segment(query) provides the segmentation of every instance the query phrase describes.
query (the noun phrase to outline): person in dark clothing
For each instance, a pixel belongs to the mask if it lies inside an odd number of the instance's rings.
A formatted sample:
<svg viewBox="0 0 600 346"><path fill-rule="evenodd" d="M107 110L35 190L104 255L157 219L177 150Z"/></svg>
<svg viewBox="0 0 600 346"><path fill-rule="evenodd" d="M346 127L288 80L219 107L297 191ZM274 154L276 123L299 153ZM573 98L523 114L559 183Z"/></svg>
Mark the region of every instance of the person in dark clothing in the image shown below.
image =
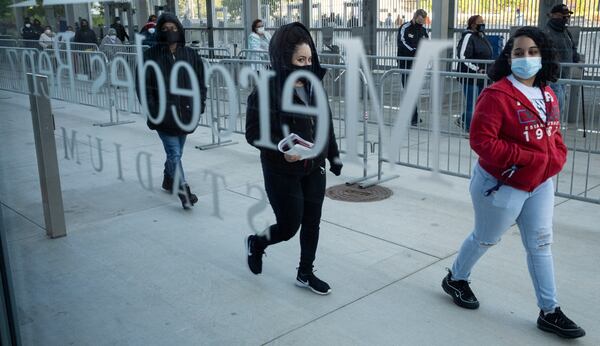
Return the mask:
<svg viewBox="0 0 600 346"><path fill-rule="evenodd" d="M325 168L325 158L330 162L330 171L336 175L340 174L343 165L339 159L339 152L335 139L331 114L329 109L329 134L326 147L319 155L311 159L305 159L256 145L255 141L260 138L259 109L258 96L259 90L255 88L248 98L246 130L246 138L248 143L259 148L266 192L276 217L276 223L267 228L262 234L248 236L245 240L249 270L256 275L262 273L262 257L267 246L291 239L300 227L300 242L301 252L296 284L310 289L317 294L325 295L331 292L330 286L314 275L313 268L319 236L319 228L326 183ZM269 51L272 67L276 74L276 78L270 79L270 88L259 92L270 92L270 116L271 138L276 144L284 138L283 126L288 126L290 131L311 142L315 141L316 124L313 118L305 115L283 112L281 104L282 87L288 76L293 72L298 70L309 71L322 80L326 72L320 65L314 42L308 30L299 22L283 25L275 33L270 42ZM295 86L293 103L301 105L315 105L312 85L300 79Z"/></svg>
<svg viewBox="0 0 600 346"><path fill-rule="evenodd" d="M126 38L129 42L129 37L124 27L121 23L121 21L119 17L115 17L114 22L111 26L112 29L113 27L116 31L116 35L119 40L124 43Z"/></svg>
<svg viewBox="0 0 600 346"><path fill-rule="evenodd" d="M144 35L145 39L142 42L143 45L152 46L157 43L156 42L156 23L157 19L156 15L150 15L147 22L140 31L140 34Z"/></svg>
<svg viewBox="0 0 600 346"><path fill-rule="evenodd" d="M158 43L144 52L144 61L150 60L156 62L160 67L166 91L166 112L161 122L157 124L148 118L147 125L152 130L156 130L163 144L166 155L162 188L167 191L177 193L185 210L194 205L198 200L197 196L192 193L184 175L181 159L187 135L195 130L188 131L177 124L176 115L181 123L187 125L194 119L194 99L190 97L172 94L170 90L170 75L175 63L182 60L190 64L196 75L192 77L183 69L179 70L177 79L179 88L190 89L192 85L191 77L196 78L200 89L200 113L204 113L207 89L204 83L204 67L201 59L193 49L185 46L185 34L184 29L177 17L169 13L164 13L160 17L156 26ZM140 84L136 83L138 99L143 92L147 98L149 116L156 117L159 111L159 103L158 84L156 76L152 69L147 69L145 77L145 89L140 89ZM179 177L179 184L175 185L175 176ZM174 106L178 114L170 112Z"/></svg>
<svg viewBox="0 0 600 346"><path fill-rule="evenodd" d="M550 18L545 27L545 32L554 43L556 49L561 63L576 63L580 62L581 58L577 51L577 41L572 35L567 27L569 23L571 15L573 12L569 10L568 6L564 4L558 4L552 8L548 15ZM562 114L564 115L564 106L566 94L564 84L554 83L549 84L557 96ZM571 78L569 68L565 66L561 66L561 70L559 78Z"/></svg>
<svg viewBox="0 0 600 346"><path fill-rule="evenodd" d="M457 48L458 58L462 60L468 59L477 60L488 60L492 58L492 48L485 34L485 24L482 16L478 15L474 15L468 19L467 26L467 30L463 32ZM462 81L466 104L465 111L462 115L462 118L458 120L458 125L463 128L468 132L469 130L475 101L485 85L485 79L481 78L464 78ZM483 63L475 63L463 61L459 65L459 72L464 73L473 73L486 74L486 65Z"/></svg>
<svg viewBox="0 0 600 346"><path fill-rule="evenodd" d="M89 22L85 19L81 19L80 23L79 28L76 32L73 42L80 43L87 43L92 44L90 43L96 44L98 43L97 39L96 34L89 26Z"/></svg>
<svg viewBox="0 0 600 346"><path fill-rule="evenodd" d="M399 29L397 37L397 56L404 58L414 58L419 41L424 38L430 39L423 25L427 16L427 12L423 9L419 9L415 12L412 20L403 24ZM412 69L412 59L407 60L399 60L398 64L400 69ZM419 123L418 112L416 107L411 121L411 125L415 126ZM402 83L405 87L408 78L408 74L402 74Z"/></svg>
<svg viewBox="0 0 600 346"><path fill-rule="evenodd" d="M30 20L27 16L24 20L24 25L22 29L21 30L21 36L23 40L25 40L23 43L24 47L30 48L34 48L38 49L40 48L38 43L37 42L39 39L40 35L36 33L31 24Z"/></svg>
<svg viewBox="0 0 600 346"><path fill-rule="evenodd" d="M44 31L44 28L41 23L38 19L34 19L32 27L33 30L37 36L37 39L40 39L39 38Z"/></svg>

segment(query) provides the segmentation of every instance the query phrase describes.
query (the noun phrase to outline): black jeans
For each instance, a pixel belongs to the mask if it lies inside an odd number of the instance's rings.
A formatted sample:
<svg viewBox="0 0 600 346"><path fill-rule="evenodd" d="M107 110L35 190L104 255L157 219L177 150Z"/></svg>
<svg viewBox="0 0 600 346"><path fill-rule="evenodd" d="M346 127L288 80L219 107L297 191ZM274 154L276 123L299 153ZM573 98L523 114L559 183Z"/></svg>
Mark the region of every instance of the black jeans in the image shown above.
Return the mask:
<svg viewBox="0 0 600 346"><path fill-rule="evenodd" d="M411 60L398 60L398 64L400 69L411 69L412 67L413 61ZM412 125L416 125L418 121L418 106L420 102L420 97L417 102L417 107L416 105L415 110L411 119L411 123ZM401 76L401 81L403 88L407 88L407 82L409 74L405 73L404 72Z"/></svg>
<svg viewBox="0 0 600 346"><path fill-rule="evenodd" d="M325 168L317 167L304 175L294 175L275 172L264 164L262 164L266 192L276 217L276 223L269 227L268 234L264 234L258 237L258 243L263 247L291 239L301 226L300 235L301 252L299 269L303 272L311 272L318 244L320 220L325 191L326 181Z"/></svg>

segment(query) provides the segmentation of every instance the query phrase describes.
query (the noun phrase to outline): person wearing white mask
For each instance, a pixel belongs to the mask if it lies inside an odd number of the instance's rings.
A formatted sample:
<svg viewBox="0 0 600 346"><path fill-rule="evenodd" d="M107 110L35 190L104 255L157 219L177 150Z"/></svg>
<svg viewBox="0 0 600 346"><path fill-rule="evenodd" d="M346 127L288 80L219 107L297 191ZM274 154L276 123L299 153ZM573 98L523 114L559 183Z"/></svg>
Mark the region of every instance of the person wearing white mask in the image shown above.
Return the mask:
<svg viewBox="0 0 600 346"><path fill-rule="evenodd" d="M53 41L54 43L56 41L56 37L52 30L50 26L46 26L43 33L40 35L39 42L40 46L44 49L51 49L53 45Z"/></svg>
<svg viewBox="0 0 600 346"><path fill-rule="evenodd" d="M477 309L480 304L470 287L471 272L477 262L490 248L499 243L502 236L513 224L517 223L525 250L528 268L539 308L537 327L544 331L554 333L563 338L577 338L585 335L585 331L563 313L558 302L552 251L553 233L554 185L552 178L562 170L567 158L567 149L561 136L560 109L556 95L548 84L557 80L559 68L556 52L551 39L537 27L526 26L517 30L488 71L488 77L495 83L483 90L477 101L470 129L470 145L479 158L474 166L470 186L470 191L474 212L474 227L470 235L465 239L451 268L442 281L442 289L452 297L455 304L466 309ZM504 280L500 279L492 285L502 285ZM512 287L502 287L503 291Z"/></svg>
<svg viewBox="0 0 600 346"><path fill-rule="evenodd" d="M261 19L255 19L252 24L252 32L249 36L248 41L248 49L253 50L257 50L264 51L264 53L256 52L249 53L247 58L250 60L269 60L268 50L271 37L269 33L265 32L264 23ZM265 68L265 65L260 64L252 64L254 70L261 70Z"/></svg>
<svg viewBox="0 0 600 346"><path fill-rule="evenodd" d="M113 45L121 45L123 44L121 40L117 37L117 33L115 28L110 28L107 35L102 39L100 47L100 51L104 52L109 60L112 59L113 56L115 52Z"/></svg>

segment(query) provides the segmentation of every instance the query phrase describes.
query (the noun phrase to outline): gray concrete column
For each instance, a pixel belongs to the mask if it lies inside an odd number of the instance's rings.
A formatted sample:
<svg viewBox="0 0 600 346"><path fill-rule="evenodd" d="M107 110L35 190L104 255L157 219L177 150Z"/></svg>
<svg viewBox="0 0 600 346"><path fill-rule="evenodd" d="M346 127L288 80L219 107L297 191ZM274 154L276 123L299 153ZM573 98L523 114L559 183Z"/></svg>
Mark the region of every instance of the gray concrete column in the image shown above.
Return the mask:
<svg viewBox="0 0 600 346"><path fill-rule="evenodd" d="M548 20L548 16L547 16L553 6L559 3L563 2L559 0L539 0L538 24L539 27L544 27L546 24Z"/></svg>
<svg viewBox="0 0 600 346"><path fill-rule="evenodd" d="M251 33L251 24L254 19L260 18L259 9L259 0L247 0L244 4L244 22L245 42L244 47L248 49L248 44L247 39Z"/></svg>
<svg viewBox="0 0 600 346"><path fill-rule="evenodd" d="M15 21L17 32L17 37L21 39L21 29L23 28L24 22L24 12L22 8L13 8L13 12L15 16L16 20Z"/></svg>
<svg viewBox="0 0 600 346"><path fill-rule="evenodd" d="M136 21L138 25L138 33L140 29L141 31L142 26L146 23L150 13L154 13L154 9L148 7L152 5L144 0L136 0L131 3L135 6L135 15ZM132 39L134 43L135 42L133 37Z"/></svg>
<svg viewBox="0 0 600 346"><path fill-rule="evenodd" d="M368 55L377 55L377 28L378 16L377 11L378 9L377 0L363 0L363 30L362 37L364 44L365 50Z"/></svg>
<svg viewBox="0 0 600 346"><path fill-rule="evenodd" d="M301 22L308 28L310 28L311 16L311 7L312 1L310 0L303 0L302 3Z"/></svg>
<svg viewBox="0 0 600 346"><path fill-rule="evenodd" d="M449 19L451 15L454 11L450 7L450 0L439 0L431 2L433 5L431 17L431 38L436 39L445 39L449 37Z"/></svg>

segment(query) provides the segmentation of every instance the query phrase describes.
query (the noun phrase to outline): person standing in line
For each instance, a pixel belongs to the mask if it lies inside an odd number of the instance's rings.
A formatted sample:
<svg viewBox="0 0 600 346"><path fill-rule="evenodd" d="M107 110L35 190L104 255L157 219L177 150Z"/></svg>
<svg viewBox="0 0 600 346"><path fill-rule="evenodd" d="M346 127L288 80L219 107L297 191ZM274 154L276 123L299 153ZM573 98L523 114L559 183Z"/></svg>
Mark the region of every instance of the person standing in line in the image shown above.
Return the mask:
<svg viewBox="0 0 600 346"><path fill-rule="evenodd" d="M463 60L487 60L492 59L492 48L485 34L485 24L482 16L478 15L474 15L468 19L467 26L467 30L463 32L460 40L458 44L458 58L462 60L459 64L459 72L463 73L486 74L486 64L482 63L474 63ZM462 81L466 104L465 111L460 119L457 119L457 124L467 132L469 132L474 105L477 98L483 89L485 84L485 79L481 78L465 78L460 81Z"/></svg>
<svg viewBox="0 0 600 346"><path fill-rule="evenodd" d="M50 26L46 26L44 32L40 35L39 42L40 46L44 49L49 49L53 48L53 44L56 40L55 34L52 31L52 30Z"/></svg>
<svg viewBox="0 0 600 346"><path fill-rule="evenodd" d="M35 39L39 39L39 38L44 31L44 28L39 20L36 17L33 22L32 28L35 33L37 38Z"/></svg>
<svg viewBox="0 0 600 346"><path fill-rule="evenodd" d="M442 289L452 297L455 304L466 309L477 309L480 305L469 284L472 269L487 250L499 242L503 234L516 222L521 234L521 239L526 251L528 267L540 311L537 320L537 328L567 338L584 337L585 331L566 316L558 304L551 246L553 238L552 223L554 204L554 186L552 178L561 170L566 161L567 151L560 132L560 112L556 96L547 83L557 80L558 68L555 50L551 41L543 31L535 27L521 27L508 41L501 54L488 71L488 75L495 83L483 90L477 102L471 128L470 145L480 158L474 166L470 187L475 217L473 231L464 241L451 269L442 281Z"/></svg>
<svg viewBox="0 0 600 346"><path fill-rule="evenodd" d="M89 26L89 22L85 19L81 19L79 27L81 27L77 31L74 37L73 41L77 43L94 44L98 43L96 34Z"/></svg>
<svg viewBox="0 0 600 346"><path fill-rule="evenodd" d="M411 69L413 61L411 59L415 57L417 48L420 40L424 38L429 39L427 32L423 25L427 16L427 12L422 9L418 9L414 14L412 20L403 24L398 30L397 41L397 56L403 58L412 58L405 60L399 60L398 63L400 69ZM418 107L416 107L411 120L411 125L416 126L420 122L418 115ZM402 84L405 88L408 77L408 74L402 74Z"/></svg>
<svg viewBox="0 0 600 346"><path fill-rule="evenodd" d="M100 45L99 50L103 52L106 56L109 61L112 60L116 52L117 51L113 48L109 46L114 45L122 45L122 42L117 36L116 30L114 28L110 28L107 35L103 38Z"/></svg>
<svg viewBox="0 0 600 346"><path fill-rule="evenodd" d="M40 35L37 34L33 28L31 23L29 17L24 18L24 25L22 29L21 30L21 38L26 41L23 42L24 46L24 47L31 48L39 48L39 44L35 42L39 40Z"/></svg>
<svg viewBox="0 0 600 346"><path fill-rule="evenodd" d="M192 193L185 177L181 160L187 135L193 132L182 129L173 117L178 117L183 124L189 124L192 119L192 113L194 98L173 94L170 89L170 83L164 83L166 94L166 112L161 122L157 124L148 119L147 124L151 130L156 130L165 150L166 157L162 189L172 193L175 189L184 209L188 209L198 201L197 196ZM164 80L169 81L170 75L176 62L183 61L189 63L195 72L200 89L201 114L205 111L207 89L204 80L204 68L202 60L193 49L185 46L185 34L184 29L177 17L169 13L163 13L159 18L156 26L158 43L144 51L144 61L150 60L156 62L159 66ZM146 88L141 90L138 82L135 82L139 99L142 92L147 94L149 116L156 117L159 110L159 86L153 69L147 69L146 74ZM190 78L184 69L180 69L177 78L179 88L190 89L192 85ZM179 185L175 186L175 181L176 174L179 178ZM176 115L170 110L174 107L176 111Z"/></svg>
<svg viewBox="0 0 600 346"><path fill-rule="evenodd" d="M580 62L581 58L577 51L577 42L569 30L568 25L573 12L569 10L568 6L564 4L558 4L552 8L548 15L550 18L547 23L545 28L545 32L552 40L558 52L559 58L561 63L576 63ZM558 83L550 83L550 86L558 97L561 113L564 117L565 108L564 108L566 96L565 85ZM571 78L569 67L561 66L561 72L558 78Z"/></svg>
<svg viewBox="0 0 600 346"><path fill-rule="evenodd" d="M248 59L253 60L267 60L268 62L269 57L268 55L269 45L271 37L269 33L265 31L264 23L261 19L257 19L253 21L251 29L252 31L248 38L248 49L255 50L261 50L265 52L263 53L254 52L249 54ZM264 69L264 65L251 64L254 70L260 70Z"/></svg>
<svg viewBox="0 0 600 346"><path fill-rule="evenodd" d="M112 28L116 30L116 35L122 43L124 43L126 38L129 42L129 37L126 31L124 26L123 26L119 17L115 17L114 21L110 28Z"/></svg>
<svg viewBox="0 0 600 346"><path fill-rule="evenodd" d="M275 150L259 147L266 193L276 217L276 223L267 228L262 234L248 236L245 240L249 270L254 274L262 274L262 258L266 247L292 239L300 227L300 242L301 254L296 279L296 285L307 288L321 296L332 292L329 284L315 276L313 269L319 237L320 222L326 184L325 158L330 162L330 171L340 176L342 166L333 128L331 112L329 109L329 134L326 147L318 156L311 159L302 159L298 156L285 154ZM300 23L292 23L280 27L275 33L271 41L269 49L272 67L276 74L275 78L271 79L269 89L260 91L270 93L270 115L271 139L276 143L284 138L283 126L287 126L290 133L294 133L311 142L315 142L316 123L312 117L283 111L281 103L282 88L288 76L295 71L309 71L321 80L327 71L320 66L315 44L308 30ZM246 130L246 139L252 146L260 137L258 91L256 87L248 98ZM301 78L295 85L293 102L298 105L314 106L315 102L312 85Z"/></svg>
<svg viewBox="0 0 600 346"><path fill-rule="evenodd" d="M67 26L67 28L66 30L60 38L60 40L64 42L68 40L73 40L75 35L75 32L72 26Z"/></svg>
<svg viewBox="0 0 600 346"><path fill-rule="evenodd" d="M386 30L385 41L386 46L392 33L391 28L392 30L392 17L391 13L388 13L386 18L384 22L384 27L389 30Z"/></svg>
<svg viewBox="0 0 600 346"><path fill-rule="evenodd" d="M156 15L152 14L153 15L150 15L147 22L140 31L140 34L144 35L145 38L142 42L143 45L146 45L150 47L154 46L156 43L156 23L157 19Z"/></svg>

